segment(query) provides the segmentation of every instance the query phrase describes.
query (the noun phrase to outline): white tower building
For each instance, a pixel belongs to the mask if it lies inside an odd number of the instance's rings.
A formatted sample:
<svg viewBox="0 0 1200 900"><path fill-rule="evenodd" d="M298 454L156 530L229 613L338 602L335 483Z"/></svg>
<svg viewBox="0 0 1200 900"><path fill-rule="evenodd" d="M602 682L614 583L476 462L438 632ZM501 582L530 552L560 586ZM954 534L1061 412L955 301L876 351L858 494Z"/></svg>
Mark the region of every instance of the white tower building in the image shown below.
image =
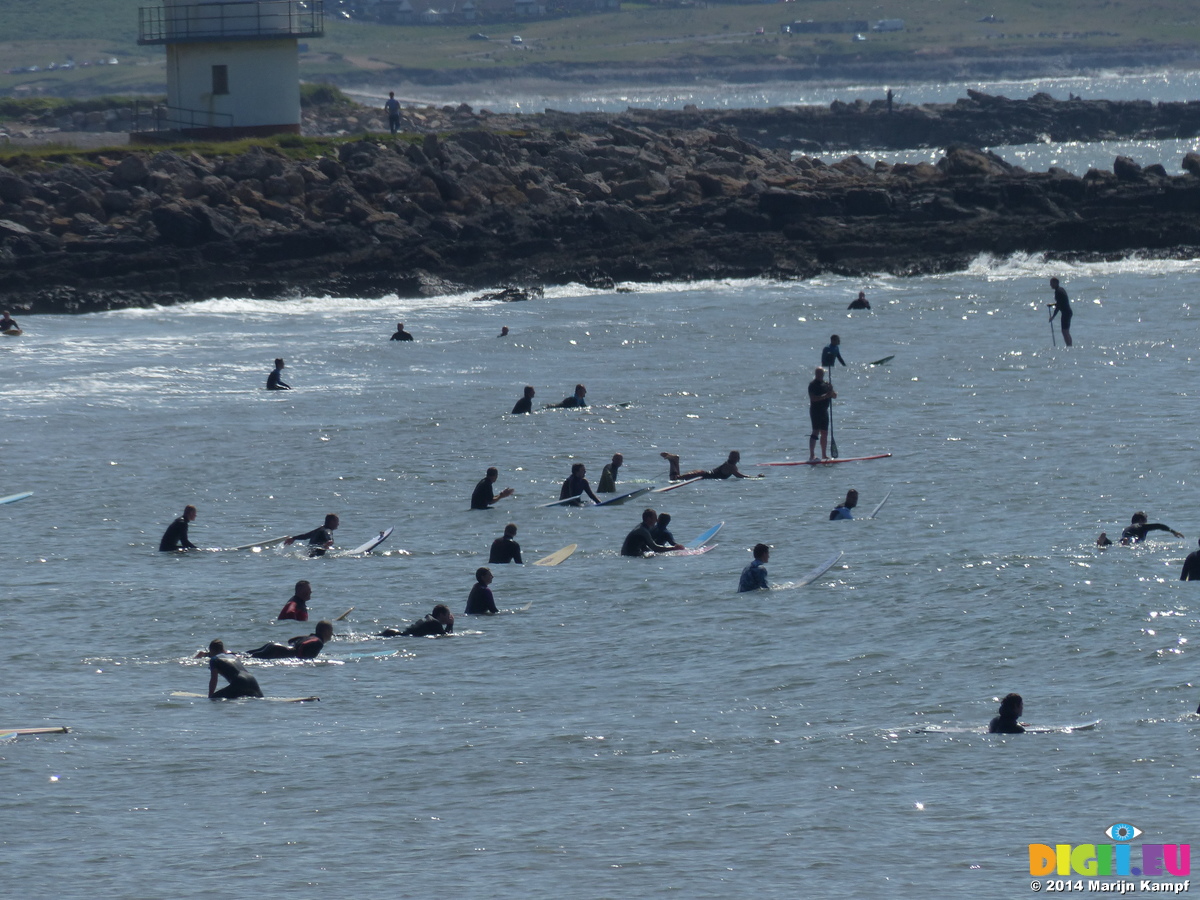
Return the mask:
<svg viewBox="0 0 1200 900"><path fill-rule="evenodd" d="M165 44L167 57L167 128L194 137L220 139L300 132L298 39L323 36L323 0L219 0L205 3L192 0L164 0L164 6L139 9L139 45Z"/></svg>

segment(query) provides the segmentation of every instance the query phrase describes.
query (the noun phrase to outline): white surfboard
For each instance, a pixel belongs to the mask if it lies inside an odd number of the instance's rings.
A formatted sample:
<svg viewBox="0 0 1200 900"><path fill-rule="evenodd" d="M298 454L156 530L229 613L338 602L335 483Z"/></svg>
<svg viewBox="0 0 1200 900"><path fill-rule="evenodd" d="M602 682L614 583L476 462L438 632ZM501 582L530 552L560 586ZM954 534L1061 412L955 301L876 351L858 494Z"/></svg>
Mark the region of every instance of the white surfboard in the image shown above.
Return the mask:
<svg viewBox="0 0 1200 900"><path fill-rule="evenodd" d="M369 553L374 549L381 544L392 534L394 527L388 527L386 530L379 532L377 536L366 542L353 550L349 551L349 555L357 555Z"/></svg>
<svg viewBox="0 0 1200 900"><path fill-rule="evenodd" d="M889 490L882 500L877 504L870 514L865 518L874 519L887 501L892 491Z"/></svg>
<svg viewBox="0 0 1200 900"><path fill-rule="evenodd" d="M653 492L659 493L671 491L704 480L702 477L697 477L690 479L676 482L660 488L655 488Z"/></svg>
<svg viewBox="0 0 1200 900"><path fill-rule="evenodd" d="M704 532L696 538L684 546L688 549L698 549L710 541L719 533L725 522L720 522Z"/></svg>
<svg viewBox="0 0 1200 900"><path fill-rule="evenodd" d="M231 551L235 551L252 550L256 548L263 548L279 544L286 540L288 536L283 536L255 542L227 549Z"/></svg>
<svg viewBox="0 0 1200 900"><path fill-rule="evenodd" d="M613 497L603 501L595 506L601 506L620 505L631 499L653 490L653 486L649 486L636 489Z"/></svg>
<svg viewBox="0 0 1200 900"><path fill-rule="evenodd" d="M572 497L566 498L536 506L535 508L549 508L559 506L573 505L579 501L584 496L582 493Z"/></svg>
<svg viewBox="0 0 1200 900"><path fill-rule="evenodd" d="M571 556L577 548L578 544L571 544L562 548L554 553L533 562L534 566L556 566Z"/></svg>
<svg viewBox="0 0 1200 900"><path fill-rule="evenodd" d="M716 548L718 544L709 544L699 547L687 547L681 550L677 550L655 555L681 557L702 555Z"/></svg>
<svg viewBox="0 0 1200 900"><path fill-rule="evenodd" d="M306 697L266 697L258 698L248 697L235 699L261 699L279 702L307 702L320 700L319 696L310 696ZM207 694L192 692L174 691L169 694L172 697L184 699L210 699ZM211 698L214 699L225 699L223 698Z"/></svg>
<svg viewBox="0 0 1200 900"><path fill-rule="evenodd" d="M838 551L812 570L795 584L795 587L803 587L813 582L835 565L842 558L843 551Z"/></svg>
<svg viewBox="0 0 1200 900"><path fill-rule="evenodd" d="M33 492L22 492L24 493L19 493L0 498L0 505L16 502L29 497L33 495Z"/></svg>

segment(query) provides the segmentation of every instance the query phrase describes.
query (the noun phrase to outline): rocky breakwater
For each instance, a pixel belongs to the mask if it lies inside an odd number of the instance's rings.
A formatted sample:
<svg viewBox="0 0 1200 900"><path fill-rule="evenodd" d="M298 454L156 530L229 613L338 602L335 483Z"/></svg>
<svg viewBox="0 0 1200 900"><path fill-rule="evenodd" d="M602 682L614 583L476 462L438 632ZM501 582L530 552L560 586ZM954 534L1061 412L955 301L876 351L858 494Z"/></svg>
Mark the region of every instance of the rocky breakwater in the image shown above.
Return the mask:
<svg viewBox="0 0 1200 900"><path fill-rule="evenodd" d="M1200 241L1200 156L1188 155L1181 177L1119 158L1112 171L1027 173L970 147L952 147L938 164L867 166L854 156L834 163L761 148L727 132L703 129L658 131L612 124L602 133L469 131L412 142L366 139L333 145L328 156L297 161L261 147L230 157L111 151L54 167L0 172L0 270L6 307L33 312L82 311L228 295L259 297L332 294L374 296L576 281L593 284L762 275L795 279L823 271L920 273L961 268L981 252L1104 255L1136 250L1191 256Z"/></svg>

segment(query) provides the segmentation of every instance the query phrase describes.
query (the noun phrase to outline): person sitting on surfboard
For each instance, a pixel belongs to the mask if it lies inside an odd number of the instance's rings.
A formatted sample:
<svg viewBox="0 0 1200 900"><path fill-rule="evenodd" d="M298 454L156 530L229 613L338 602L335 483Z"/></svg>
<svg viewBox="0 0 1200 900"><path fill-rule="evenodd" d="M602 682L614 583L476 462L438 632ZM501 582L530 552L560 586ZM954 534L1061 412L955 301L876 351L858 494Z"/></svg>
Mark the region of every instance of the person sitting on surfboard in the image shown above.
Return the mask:
<svg viewBox="0 0 1200 900"><path fill-rule="evenodd" d="M831 401L837 397L837 393L833 390L832 385L825 381L825 370L818 366L814 371L814 379L808 384L808 393L810 401L810 421L812 430L809 438L810 453L809 462L820 461L814 452L819 438L822 459L829 459L827 448Z"/></svg>
<svg viewBox="0 0 1200 900"><path fill-rule="evenodd" d="M0 332L20 331L19 325L15 320L11 318L9 311L5 310L0 317Z"/></svg>
<svg viewBox="0 0 1200 900"><path fill-rule="evenodd" d="M394 341L413 341L414 339L412 335L405 330L403 321L397 324L397 331L393 334L389 340Z"/></svg>
<svg viewBox="0 0 1200 900"><path fill-rule="evenodd" d="M1194 580L1200 580L1200 549L1189 554L1186 558L1182 568L1179 580L1187 581Z"/></svg>
<svg viewBox="0 0 1200 900"><path fill-rule="evenodd" d="M523 397L517 401L511 411L512 415L530 414L532 410L532 400L535 395L535 390L533 386L526 386L523 393Z"/></svg>
<svg viewBox="0 0 1200 900"><path fill-rule="evenodd" d="M307 602L311 599L312 591L309 581L301 580L296 582L293 596L287 601L277 617L277 620L285 620L308 621Z"/></svg>
<svg viewBox="0 0 1200 900"><path fill-rule="evenodd" d="M1147 533L1151 531L1167 531L1177 538L1183 538L1183 534L1172 529L1167 525L1159 523L1148 523L1146 514L1138 510L1131 518L1131 524L1123 530L1120 541L1121 545L1129 545L1141 542L1147 537Z"/></svg>
<svg viewBox="0 0 1200 900"><path fill-rule="evenodd" d="M476 570L476 583L472 588L469 594L464 614L469 615L493 615L499 612L495 605L493 594L489 586L493 580L493 576L489 569L484 566Z"/></svg>
<svg viewBox="0 0 1200 900"><path fill-rule="evenodd" d="M624 540L621 551L622 556L640 557L650 553L664 553L673 550L683 550L683 546L678 544L670 545L663 545L656 542L652 535L652 530L658 522L658 516L655 510L648 508L643 511L641 524L631 530Z"/></svg>
<svg viewBox="0 0 1200 900"><path fill-rule="evenodd" d="M503 490L498 494L493 495L492 486L498 479L498 469L490 466L486 471L484 479L478 482L472 494L470 508L474 510L489 509L495 503L513 494L515 490L511 487Z"/></svg>
<svg viewBox="0 0 1200 900"><path fill-rule="evenodd" d="M283 358L276 358L274 362L275 367L268 377L266 385L266 389L272 391L287 390L291 390L291 386L282 381L281 375L285 364Z"/></svg>
<svg viewBox="0 0 1200 900"><path fill-rule="evenodd" d="M839 360L845 367L845 362L840 353L840 336L835 334L830 337L830 344L823 349L821 355L821 365L832 369Z"/></svg>
<svg viewBox="0 0 1200 900"><path fill-rule="evenodd" d="M769 560L769 546L759 542L753 549L754 560L744 568L741 574L738 587L738 592L744 592L769 589L766 564Z"/></svg>
<svg viewBox="0 0 1200 900"><path fill-rule="evenodd" d="M260 698L264 696L255 678L247 671L243 665L227 652L222 641L217 639L211 641L207 652L202 652L197 656L209 656L210 678L207 695L211 699L234 699L242 697L251 697ZM216 690L219 675L230 683L220 690Z"/></svg>
<svg viewBox="0 0 1200 900"><path fill-rule="evenodd" d="M197 513L196 506L188 504L185 508L183 514L172 522L165 531L160 542L159 552L191 550L198 548L188 540L188 523L195 520Z"/></svg>
<svg viewBox="0 0 1200 900"><path fill-rule="evenodd" d="M491 545L489 559L489 564L506 564L510 563L523 564L519 543L514 540L518 530L516 523L509 523L505 528L502 537L496 539Z"/></svg>
<svg viewBox="0 0 1200 900"><path fill-rule="evenodd" d="M325 644L333 638L333 623L322 619L316 626L313 634L290 638L286 644L271 642L253 650L247 651L249 657L259 659L272 659L289 658L312 659L319 655Z"/></svg>
<svg viewBox="0 0 1200 900"><path fill-rule="evenodd" d="M597 488L598 492L607 493L612 493L616 492L616 480L618 472L623 463L623 455L620 453L614 453L610 463L604 466L600 480Z"/></svg>
<svg viewBox="0 0 1200 900"><path fill-rule="evenodd" d="M858 492L852 488L848 492L842 505L833 509L829 516L830 521L834 520L853 519L852 510L857 506L858 500Z"/></svg>
<svg viewBox="0 0 1200 900"><path fill-rule="evenodd" d="M693 470L685 474L680 473L678 455L666 452L659 453L669 463L669 480L673 482L689 480L697 478L726 480L732 476L737 478L766 477L761 474L754 476L745 475L739 471L740 452L735 450L730 452L725 462L712 470Z"/></svg>
<svg viewBox="0 0 1200 900"><path fill-rule="evenodd" d="M284 542L284 546L289 546L297 540L308 540L310 545L310 557L322 556L329 549L333 546L333 531L339 527L340 521L338 516L334 514L326 514L323 526L306 533L286 538Z"/></svg>
<svg viewBox="0 0 1200 900"><path fill-rule="evenodd" d="M439 636L453 633L454 617L447 606L443 604L438 604L433 608L432 613L402 629L386 628L377 635L383 637L406 636Z"/></svg>
<svg viewBox="0 0 1200 900"><path fill-rule="evenodd" d="M588 481L585 477L586 469L583 463L574 463L571 469L571 474L564 482L560 490L560 501L586 494L596 505L601 502L592 490ZM583 504L578 500L570 505L577 506Z"/></svg>
<svg viewBox="0 0 1200 900"><path fill-rule="evenodd" d="M860 291L857 298L847 307L848 310L865 309L871 310L871 307L865 296L865 292Z"/></svg>
<svg viewBox="0 0 1200 900"><path fill-rule="evenodd" d="M1019 724L1018 719L1023 712L1023 699L1019 694L1009 693L1001 701L998 715L991 720L988 729L988 733L1013 734L1025 733L1025 729Z"/></svg>
<svg viewBox="0 0 1200 900"><path fill-rule="evenodd" d="M1113 542L1107 536L1106 532L1101 532L1096 542L1096 545L1101 548L1105 548L1112 545Z"/></svg>
<svg viewBox="0 0 1200 900"><path fill-rule="evenodd" d="M586 391L585 385L577 384L574 391L573 395L564 399L560 404L553 405L549 408L578 408L587 407L588 405L585 399Z"/></svg>
<svg viewBox="0 0 1200 900"><path fill-rule="evenodd" d="M651 530L651 536L654 541L661 545L675 545L677 542L668 527L672 518L670 514L665 512L658 515L656 524Z"/></svg>

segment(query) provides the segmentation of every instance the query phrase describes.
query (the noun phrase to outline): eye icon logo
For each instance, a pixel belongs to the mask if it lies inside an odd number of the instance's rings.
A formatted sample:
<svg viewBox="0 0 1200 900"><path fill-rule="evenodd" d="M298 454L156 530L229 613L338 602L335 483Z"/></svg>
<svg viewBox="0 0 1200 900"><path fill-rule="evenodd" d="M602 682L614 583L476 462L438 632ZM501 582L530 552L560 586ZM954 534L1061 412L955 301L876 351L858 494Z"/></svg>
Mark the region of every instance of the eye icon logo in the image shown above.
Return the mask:
<svg viewBox="0 0 1200 900"><path fill-rule="evenodd" d="M1129 841L1139 836L1144 832L1131 824L1121 823L1116 823L1105 830L1104 834L1116 841Z"/></svg>

